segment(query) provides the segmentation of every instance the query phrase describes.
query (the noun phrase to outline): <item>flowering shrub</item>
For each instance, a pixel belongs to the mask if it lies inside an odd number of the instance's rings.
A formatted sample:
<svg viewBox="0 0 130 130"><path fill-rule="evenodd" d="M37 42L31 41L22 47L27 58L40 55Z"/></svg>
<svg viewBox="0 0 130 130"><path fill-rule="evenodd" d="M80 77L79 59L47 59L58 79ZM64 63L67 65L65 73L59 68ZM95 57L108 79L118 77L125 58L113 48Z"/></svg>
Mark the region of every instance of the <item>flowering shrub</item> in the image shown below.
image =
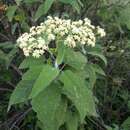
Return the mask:
<svg viewBox="0 0 130 130"><path fill-rule="evenodd" d="M130 0L1 0L0 3L0 71L1 74L0 79L0 104L0 130L13 130L17 129L22 130L29 130L54 129L57 127L61 130L130 130L130 93L129 89L130 83L130 25ZM75 34L72 33L72 29L69 29L68 33L65 33L61 25L51 31L46 33L46 29L50 29L50 23L47 28L37 35L36 33L36 29L41 22L45 21L42 25L50 19L55 22L55 17L46 18L47 15L61 17L59 21L69 21L69 19L77 20L79 21L74 21L70 20L70 24L72 28L72 22L79 22L83 26L85 22L83 18L88 17L91 19L94 26L93 28L90 20L86 19L91 27L87 26L87 30L91 28L92 32L91 38L84 35L85 29L79 29L79 24L74 30ZM11 93L12 93L9 106L13 105L7 114L7 102ZM99 39L106 34L104 32L98 25L106 29L107 35L104 39ZM17 39L23 32L28 32L23 35L20 41L16 44ZM30 37L32 41L31 43L28 37L33 31L34 35ZM67 27L66 24L64 27L66 32ZM81 118L85 117L82 123ZM60 32L56 32L58 28ZM104 55L107 57L107 62ZM22 62L19 68L18 67L21 62ZM38 44L42 41L41 45ZM95 111L95 105L96 107L96 114ZM52 34L49 37L48 34ZM85 94L84 91L88 91ZM62 23L64 26L65 22ZM88 41L83 41L88 39Z"/></svg>
<svg viewBox="0 0 130 130"><path fill-rule="evenodd" d="M98 114L95 105L95 98L92 91L96 80L96 73L101 75L105 75L102 69L98 65L87 62L87 54L97 56L103 60L106 64L106 60L104 56L91 50L91 47L94 47L96 42L96 37L101 37L105 36L105 32L102 28L91 25L90 20L86 18L82 21L83 20L75 21L67 20L56 17L53 18L49 16L47 20L39 26L31 28L29 33L25 33L19 37L17 41L19 46L23 51L25 56L26 56L25 60L21 63L20 68L27 70L22 77L22 80L18 84L11 96L9 104L9 110L12 104L16 104L22 102L31 101L32 108L37 114L37 118L41 123L40 127L44 130L57 130L61 128L61 127L65 127L69 130L76 130L84 124L84 120L86 116L98 116ZM90 45L90 49L88 51L86 47Z"/></svg>

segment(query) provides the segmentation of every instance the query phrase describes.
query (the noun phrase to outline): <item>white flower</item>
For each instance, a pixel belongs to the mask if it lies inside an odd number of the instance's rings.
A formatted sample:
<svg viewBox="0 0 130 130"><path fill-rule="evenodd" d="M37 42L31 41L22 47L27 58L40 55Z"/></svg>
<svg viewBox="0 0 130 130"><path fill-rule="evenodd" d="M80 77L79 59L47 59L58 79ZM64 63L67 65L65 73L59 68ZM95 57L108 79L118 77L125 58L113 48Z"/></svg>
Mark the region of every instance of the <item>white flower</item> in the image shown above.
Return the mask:
<svg viewBox="0 0 130 130"><path fill-rule="evenodd" d="M39 50L34 50L33 55L32 53L33 57L38 58L40 57L40 53Z"/></svg>
<svg viewBox="0 0 130 130"><path fill-rule="evenodd" d="M80 37L78 35L74 35L74 39L78 41L79 43L80 41Z"/></svg>
<svg viewBox="0 0 130 130"><path fill-rule="evenodd" d="M90 39L88 39L88 44L92 46L93 48L95 46L95 42L94 42Z"/></svg>
<svg viewBox="0 0 130 130"><path fill-rule="evenodd" d="M79 32L79 28L74 27L72 30L73 35L74 34L78 34Z"/></svg>
<svg viewBox="0 0 130 130"><path fill-rule="evenodd" d="M45 44L45 40L41 37L40 36L37 40L39 44L37 45L44 45Z"/></svg>
<svg viewBox="0 0 130 130"><path fill-rule="evenodd" d="M90 25L91 23L91 21L87 18L84 19L86 25Z"/></svg>
<svg viewBox="0 0 130 130"><path fill-rule="evenodd" d="M48 35L48 40L50 41L55 40L55 35L51 34Z"/></svg>
<svg viewBox="0 0 130 130"><path fill-rule="evenodd" d="M105 29L100 28L102 27L97 26L97 33L102 37L106 36L106 34L104 30Z"/></svg>
<svg viewBox="0 0 130 130"><path fill-rule="evenodd" d="M76 46L76 42L74 40L72 36L68 36L65 41L65 45L69 46L70 47L75 47Z"/></svg>
<svg viewBox="0 0 130 130"><path fill-rule="evenodd" d="M34 42L36 39L32 37L27 40L30 42Z"/></svg>
<svg viewBox="0 0 130 130"><path fill-rule="evenodd" d="M24 54L25 56L29 56L29 50L24 50Z"/></svg>
<svg viewBox="0 0 130 130"><path fill-rule="evenodd" d="M30 32L36 31L35 30L35 26L33 26L30 28Z"/></svg>
<svg viewBox="0 0 130 130"><path fill-rule="evenodd" d="M22 42L19 46L21 48L23 48L27 46L27 43L26 42Z"/></svg>
<svg viewBox="0 0 130 130"><path fill-rule="evenodd" d="M85 41L81 41L81 44L85 45L86 42Z"/></svg>

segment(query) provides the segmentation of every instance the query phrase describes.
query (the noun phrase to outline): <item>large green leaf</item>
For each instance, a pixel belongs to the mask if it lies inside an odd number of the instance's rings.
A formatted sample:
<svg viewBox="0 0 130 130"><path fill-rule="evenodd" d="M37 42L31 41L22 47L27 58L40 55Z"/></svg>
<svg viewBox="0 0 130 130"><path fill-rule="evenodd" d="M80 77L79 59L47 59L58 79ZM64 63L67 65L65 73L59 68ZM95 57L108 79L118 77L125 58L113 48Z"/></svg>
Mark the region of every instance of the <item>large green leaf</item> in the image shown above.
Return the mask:
<svg viewBox="0 0 130 130"><path fill-rule="evenodd" d="M90 74L89 75L89 80L90 88L92 89L94 86L96 82L97 77L96 76L95 69L93 68L94 67L90 65L92 64L87 64L85 68L86 73Z"/></svg>
<svg viewBox="0 0 130 130"><path fill-rule="evenodd" d="M51 7L54 1L55 0L45 0L45 2L41 4L36 12L35 16L35 20L38 20L41 16L46 14Z"/></svg>
<svg viewBox="0 0 130 130"><path fill-rule="evenodd" d="M31 98L32 98L36 96L48 86L58 75L59 74L59 70L50 66L51 65L44 65L40 73L40 74L37 79L32 89L32 91L30 97Z"/></svg>
<svg viewBox="0 0 130 130"><path fill-rule="evenodd" d="M31 92L34 81L21 80L18 84L15 89L11 95L9 103L8 111L10 109L11 105L23 102L27 101Z"/></svg>
<svg viewBox="0 0 130 130"><path fill-rule="evenodd" d="M91 90L88 89L88 86L85 86L85 83L83 79L76 75L72 72L68 70L63 73L62 74L60 78L60 79L64 84L64 92L71 101L73 102L80 114L80 118L82 123L86 115L91 115L96 116L96 112L94 100L94 97L91 91Z"/></svg>
<svg viewBox="0 0 130 130"><path fill-rule="evenodd" d="M78 120L78 114L76 113L74 113L68 110L66 114L66 122L67 130L77 130L78 128L78 122L79 118Z"/></svg>
<svg viewBox="0 0 130 130"><path fill-rule="evenodd" d="M39 66L43 65L45 60L44 57L41 57L37 59L38 58L31 57L27 57L27 59L26 57L20 65L19 68L21 69L25 69L31 67L41 65Z"/></svg>
<svg viewBox="0 0 130 130"><path fill-rule="evenodd" d="M7 16L10 22L11 22L16 11L17 7L18 6L9 6L7 10L6 16Z"/></svg>
<svg viewBox="0 0 130 130"><path fill-rule="evenodd" d="M50 86L40 93L39 95L32 99L32 107L33 109L37 114L38 119L43 123L44 128L41 129L48 130L58 130L59 124L56 119L57 112L58 108L60 112L59 106L61 101L61 89L56 85L58 84L54 84ZM61 115L57 114L59 115L59 121L61 116Z"/></svg>
<svg viewBox="0 0 130 130"><path fill-rule="evenodd" d="M83 67L84 69L86 62L87 64L87 59L84 55L79 52L75 52L74 50L70 49L66 49L65 57L64 60L65 64L67 64L72 67L78 70L83 70Z"/></svg>
<svg viewBox="0 0 130 130"><path fill-rule="evenodd" d="M41 70L42 72L43 66L35 66L33 67L32 67L25 73L24 74L22 77L22 80L36 80L40 74Z"/></svg>
<svg viewBox="0 0 130 130"><path fill-rule="evenodd" d="M60 126L64 124L65 122L66 117L67 105L67 100L63 99L60 101L60 102L56 112L55 119L56 122L58 126Z"/></svg>

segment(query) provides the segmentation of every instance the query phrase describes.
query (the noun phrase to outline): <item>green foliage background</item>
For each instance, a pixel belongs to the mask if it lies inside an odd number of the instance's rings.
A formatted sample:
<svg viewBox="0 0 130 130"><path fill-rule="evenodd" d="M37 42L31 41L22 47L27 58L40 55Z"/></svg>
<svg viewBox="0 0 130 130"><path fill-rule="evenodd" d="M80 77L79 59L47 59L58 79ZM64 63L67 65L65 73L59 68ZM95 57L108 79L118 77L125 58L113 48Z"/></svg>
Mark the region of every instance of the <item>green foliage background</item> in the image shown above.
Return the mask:
<svg viewBox="0 0 130 130"><path fill-rule="evenodd" d="M0 3L0 95L1 93L0 102L0 126L1 130L10 130L8 129L17 130L38 130L41 123L36 121L36 115L30 108L28 102L25 104L15 105L7 114L7 109L10 96L14 89L16 85L20 80L23 73L18 67L24 58L22 53L16 46L16 40L19 35L28 30L31 26L36 25L45 20L47 15L57 16L61 17L70 18L74 20L81 19L87 17L91 19L93 24L102 26L106 30L107 36L101 41L99 41L98 45L95 50L92 51L96 57L93 58L92 62L102 66L106 74L104 77L99 74L104 74L103 70L95 69L91 75L91 82L94 86L94 94L98 100L97 105L97 109L99 116L98 118L92 117L87 117L85 124L85 130L130 130L130 64L130 0L2 0ZM102 52L106 57L108 63L106 67L97 57L97 54L103 61L105 57L96 52ZM82 125L79 129L82 130ZM89 58L91 59L92 54Z"/></svg>

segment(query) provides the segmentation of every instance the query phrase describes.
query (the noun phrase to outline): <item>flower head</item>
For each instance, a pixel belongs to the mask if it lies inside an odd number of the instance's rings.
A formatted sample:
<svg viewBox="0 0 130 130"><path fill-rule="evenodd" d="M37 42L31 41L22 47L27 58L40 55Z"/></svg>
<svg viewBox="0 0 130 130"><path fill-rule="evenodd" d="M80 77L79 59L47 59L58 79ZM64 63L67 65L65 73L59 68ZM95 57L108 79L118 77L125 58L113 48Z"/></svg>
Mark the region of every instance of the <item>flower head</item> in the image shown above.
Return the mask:
<svg viewBox="0 0 130 130"><path fill-rule="evenodd" d="M55 41L58 39L65 41L63 42L66 46L74 48L75 47L78 45L91 45L92 47L95 46L96 38L96 33L94 32L97 32L100 37L104 37L106 35L105 30L98 26L96 27L92 25L90 20L87 18L83 19L85 20L71 21L70 19L66 20L67 19L61 19L57 17L54 17L48 16L46 20L38 26L34 26L30 28L30 31L31 32L22 34L17 40L18 44L19 42L19 46L23 51L25 56L29 56L31 55L34 57L38 58L45 53L45 50L49 50L48 45L51 41ZM60 44L62 44L61 41Z"/></svg>

